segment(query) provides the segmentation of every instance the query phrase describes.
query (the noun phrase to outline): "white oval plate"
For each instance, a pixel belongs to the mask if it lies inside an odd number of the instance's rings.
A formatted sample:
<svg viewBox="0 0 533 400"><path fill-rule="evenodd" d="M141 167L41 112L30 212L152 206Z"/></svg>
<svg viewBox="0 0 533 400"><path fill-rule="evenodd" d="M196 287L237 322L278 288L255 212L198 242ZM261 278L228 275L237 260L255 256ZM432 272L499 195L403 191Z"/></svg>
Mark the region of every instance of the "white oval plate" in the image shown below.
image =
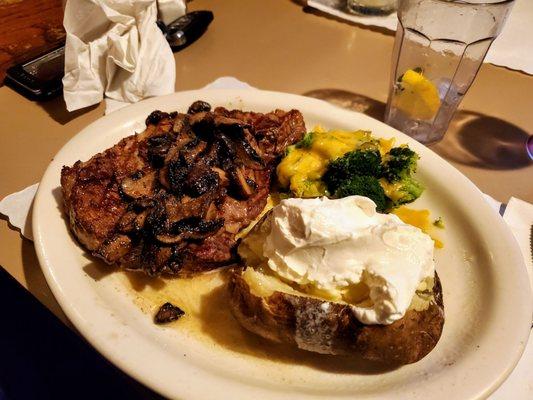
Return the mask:
<svg viewBox="0 0 533 400"><path fill-rule="evenodd" d="M54 158L41 181L33 209L33 225L36 251L49 286L66 314L79 331L102 354L127 373L165 396L192 399L218 398L245 399L257 398L280 399L300 399L348 397L362 399L386 398L403 399L476 399L486 397L500 385L515 366L527 342L532 314L531 297L527 274L518 246L503 221L485 202L480 191L464 176L429 149L390 127L365 115L344 110L318 100L295 95L255 90L201 90L178 93L163 97L149 99L115 112L94 122L69 141ZM84 267L92 261L70 235L61 211L60 174L62 165L71 165L79 159L84 160L116 143L122 138L144 128L144 118L155 109L183 112L196 99L203 99L215 105L265 112L275 109L298 109L303 113L308 129L317 124L330 128L371 130L376 136L397 138L397 143L407 143L420 154L419 176L428 189L415 204L417 208L429 208L434 216L443 216L446 224L443 236L445 248L436 252L437 269L443 283L446 319L442 338L434 350L420 362L390 371L366 370L362 368L344 368L341 362L335 367L336 361L291 363L256 358L199 340L178 329L162 328L153 324L151 315L142 312L125 290L117 272L99 280L89 276Z"/></svg>

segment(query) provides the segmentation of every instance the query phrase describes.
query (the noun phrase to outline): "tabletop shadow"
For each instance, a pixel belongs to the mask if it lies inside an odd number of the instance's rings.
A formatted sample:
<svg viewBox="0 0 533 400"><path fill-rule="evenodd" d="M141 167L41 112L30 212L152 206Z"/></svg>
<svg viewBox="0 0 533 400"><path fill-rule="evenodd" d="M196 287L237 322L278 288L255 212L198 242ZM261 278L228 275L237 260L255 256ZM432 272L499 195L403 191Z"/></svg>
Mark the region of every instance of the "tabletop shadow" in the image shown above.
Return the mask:
<svg viewBox="0 0 533 400"><path fill-rule="evenodd" d="M54 98L49 100L37 102L37 104L45 110L51 118L62 125L63 125L84 114L93 110L98 107L98 104L90 106L77 110L70 112L67 110L65 102L63 96L58 96Z"/></svg>
<svg viewBox="0 0 533 400"><path fill-rule="evenodd" d="M344 90L336 89L324 88L310 91L303 94L305 96L316 98L329 102L343 108L362 113L383 122L386 104L379 101L363 95Z"/></svg>
<svg viewBox="0 0 533 400"><path fill-rule="evenodd" d="M429 147L443 157L449 160L473 167L491 170L510 170L523 168L533 164L527 153L527 142L531 135L519 127L501 119L476 112L459 110L455 115L443 140Z"/></svg>
<svg viewBox="0 0 533 400"><path fill-rule="evenodd" d="M318 370L339 374L349 374L368 375L381 374L398 368L398 365L388 365L368 361L361 358L326 355L304 351L291 346L272 342L249 332L240 326L231 313L226 305L229 304L229 297L225 284L202 296L200 307L201 328L203 332L221 346L238 353L291 365L303 365Z"/></svg>

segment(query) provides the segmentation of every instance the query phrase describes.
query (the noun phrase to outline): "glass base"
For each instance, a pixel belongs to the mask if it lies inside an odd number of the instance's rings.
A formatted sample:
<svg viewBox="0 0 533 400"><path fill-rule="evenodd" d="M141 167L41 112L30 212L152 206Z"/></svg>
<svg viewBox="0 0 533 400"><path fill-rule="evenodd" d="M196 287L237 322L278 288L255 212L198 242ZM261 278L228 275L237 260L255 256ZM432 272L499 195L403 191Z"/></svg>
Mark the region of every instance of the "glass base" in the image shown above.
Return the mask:
<svg viewBox="0 0 533 400"><path fill-rule="evenodd" d="M447 130L449 121L437 121L435 122L419 120L408 117L399 110L393 109L386 112L385 119L385 123L402 132L421 143L428 145L439 142L444 136Z"/></svg>
<svg viewBox="0 0 533 400"><path fill-rule="evenodd" d="M347 4L346 7L348 12L355 14L372 16L373 15L386 15L390 14L396 10L396 1L391 4L379 5L371 5L372 2L367 1L347 0Z"/></svg>

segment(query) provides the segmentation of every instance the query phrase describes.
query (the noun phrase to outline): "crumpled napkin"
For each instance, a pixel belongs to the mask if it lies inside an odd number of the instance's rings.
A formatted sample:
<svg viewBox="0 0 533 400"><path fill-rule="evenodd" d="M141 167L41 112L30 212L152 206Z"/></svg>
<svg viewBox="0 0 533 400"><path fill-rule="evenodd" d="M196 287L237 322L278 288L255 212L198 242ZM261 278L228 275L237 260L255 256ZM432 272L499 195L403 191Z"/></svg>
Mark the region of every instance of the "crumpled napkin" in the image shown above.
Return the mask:
<svg viewBox="0 0 533 400"><path fill-rule="evenodd" d="M68 0L65 10L64 25L66 32L65 59L65 74L63 80L64 96L68 111L72 111L98 103L105 97L123 103L133 103L147 97L169 94L175 91L175 63L173 53L163 34L156 24L158 13L158 2L154 0ZM160 0L161 19L168 23L185 13L185 0Z"/></svg>
<svg viewBox="0 0 533 400"><path fill-rule="evenodd" d="M21 232L22 236L29 240L33 241L31 218L31 210L34 198L38 188L39 184L36 183L18 192L9 195L3 198L0 202L0 213L8 218L10 224Z"/></svg>

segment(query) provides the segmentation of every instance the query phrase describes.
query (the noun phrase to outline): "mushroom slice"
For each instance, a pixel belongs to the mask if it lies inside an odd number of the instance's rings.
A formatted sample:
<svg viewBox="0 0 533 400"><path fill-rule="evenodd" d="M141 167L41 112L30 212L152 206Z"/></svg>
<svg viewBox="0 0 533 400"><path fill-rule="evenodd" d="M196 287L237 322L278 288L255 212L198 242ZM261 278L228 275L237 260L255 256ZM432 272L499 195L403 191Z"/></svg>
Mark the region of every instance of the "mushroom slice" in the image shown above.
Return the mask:
<svg viewBox="0 0 533 400"><path fill-rule="evenodd" d="M218 187L220 183L220 179L218 173L204 166L203 168L198 168L197 170L193 170L187 179L187 194L193 197L198 197L210 191L214 190Z"/></svg>
<svg viewBox="0 0 533 400"><path fill-rule="evenodd" d="M168 246L162 246L154 241L145 241L143 244L143 248L141 254L141 262L143 265L143 269L151 276L156 276L160 274L165 271L167 263L172 257L172 247Z"/></svg>
<svg viewBox="0 0 533 400"><path fill-rule="evenodd" d="M147 150L147 157L150 162L153 166L157 168L161 168L164 164L166 156L170 149L174 140L173 136L170 134L165 134L163 135L155 136L148 139L147 142L148 147Z"/></svg>
<svg viewBox="0 0 533 400"><path fill-rule="evenodd" d="M145 197L149 197L153 195L155 185L156 175L156 171L150 171L146 173L139 171L123 180L120 187L123 194L133 199L139 199Z"/></svg>
<svg viewBox="0 0 533 400"><path fill-rule="evenodd" d="M261 152L256 142L254 137L250 132L252 126L240 120L220 115L216 115L214 121L215 125L221 133L222 132L228 136L235 142L236 146L235 150L240 154L241 161L246 161L244 155L249 159L248 164L251 162L255 163L254 167L263 166L263 158L260 156Z"/></svg>
<svg viewBox="0 0 533 400"><path fill-rule="evenodd" d="M134 229L137 231L141 231L144 226L144 224L146 220L146 218L149 212L149 210L144 210L136 216L135 220L133 221Z"/></svg>
<svg viewBox="0 0 533 400"><path fill-rule="evenodd" d="M162 324L171 322L176 320L182 317L186 313L182 309L176 306L169 302L167 302L161 306L157 312L154 318L154 322L157 324Z"/></svg>
<svg viewBox="0 0 533 400"><path fill-rule="evenodd" d="M156 235L156 239L160 242L167 245L176 244L184 240L198 240L203 239L216 233L224 224L224 218L206 221L196 217L190 217L174 223L171 227L171 232L176 232L174 233L167 232Z"/></svg>
<svg viewBox="0 0 533 400"><path fill-rule="evenodd" d="M154 207L150 209L144 219L143 228L143 232L144 236L148 238L152 238L161 233L166 232L167 222L167 217L165 208L159 201Z"/></svg>
<svg viewBox="0 0 533 400"><path fill-rule="evenodd" d="M171 116L167 113L159 110L155 110L146 118L145 123L147 126L150 125L158 125L161 121L170 117Z"/></svg>
<svg viewBox="0 0 533 400"><path fill-rule="evenodd" d="M227 174L225 171L217 167L213 167L212 170L218 174L221 185L226 186L229 181Z"/></svg>
<svg viewBox="0 0 533 400"><path fill-rule="evenodd" d="M230 175L235 188L236 188L239 195L245 198L248 198L254 194L257 186L254 181L246 176L243 167L235 167L230 169Z"/></svg>
<svg viewBox="0 0 533 400"><path fill-rule="evenodd" d="M195 217L191 217L182 220L172 225L171 229L175 232L179 232L183 235L188 239L202 239L208 236L215 234L224 224L224 219L220 218L212 220L204 220Z"/></svg>
<svg viewBox="0 0 533 400"><path fill-rule="evenodd" d="M124 213L118 223L117 228L118 231L123 233L127 233L131 232L135 229L135 225L134 225L137 214L133 211L127 211L125 214Z"/></svg>
<svg viewBox="0 0 533 400"><path fill-rule="evenodd" d="M98 250L97 255L101 256L106 262L111 263L117 262L121 258L127 254L132 248L132 243L130 238L125 235L120 234L112 237L104 242L102 246Z"/></svg>
<svg viewBox="0 0 533 400"><path fill-rule="evenodd" d="M161 233L163 234L160 234L156 235L156 239L160 242L164 244L169 244L167 245L179 243L183 240L184 240L184 236L181 234Z"/></svg>
<svg viewBox="0 0 533 400"><path fill-rule="evenodd" d="M190 131L189 117L188 115L179 113L175 116L173 125L172 130L175 133L180 134L185 132Z"/></svg>
<svg viewBox="0 0 533 400"><path fill-rule="evenodd" d="M128 209L130 209L136 212L140 212L148 208L150 208L154 206L154 200L151 198L142 198L141 196L141 198L133 200L128 207Z"/></svg>
<svg viewBox="0 0 533 400"><path fill-rule="evenodd" d="M200 140L196 140L192 142L185 145L181 152L182 156L188 164L192 164L207 148L207 142Z"/></svg>
<svg viewBox="0 0 533 400"><path fill-rule="evenodd" d="M166 174L162 173L162 177L171 190L177 194L181 194L185 180L191 168L191 165L187 163L185 159L180 155L177 159L170 161L167 168Z"/></svg>
<svg viewBox="0 0 533 400"><path fill-rule="evenodd" d="M211 105L204 101L198 100L193 103L192 103L187 112L189 114L195 114L201 112L209 112L211 109Z"/></svg>

